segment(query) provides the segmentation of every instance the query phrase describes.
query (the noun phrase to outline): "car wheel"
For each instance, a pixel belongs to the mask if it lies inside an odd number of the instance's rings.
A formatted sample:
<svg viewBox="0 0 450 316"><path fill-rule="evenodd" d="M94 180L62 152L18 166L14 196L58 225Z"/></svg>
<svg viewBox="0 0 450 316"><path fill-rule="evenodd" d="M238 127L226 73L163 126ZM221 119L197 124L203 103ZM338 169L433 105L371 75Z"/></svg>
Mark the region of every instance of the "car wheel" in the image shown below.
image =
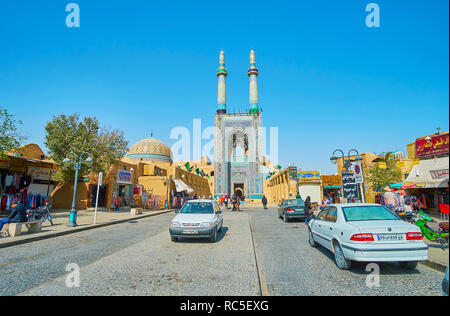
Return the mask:
<svg viewBox="0 0 450 316"><path fill-rule="evenodd" d="M286 214L283 214L283 218L284 222L288 222L289 221L287 217L286 218Z"/></svg>
<svg viewBox="0 0 450 316"><path fill-rule="evenodd" d="M171 241L173 242L177 242L178 240L178 238L174 236L171 236Z"/></svg>
<svg viewBox="0 0 450 316"><path fill-rule="evenodd" d="M216 242L217 240L217 234L218 236L217 232L217 229L214 229L214 233L213 234L210 238L211 243L212 242Z"/></svg>
<svg viewBox="0 0 450 316"><path fill-rule="evenodd" d="M335 256L335 261L337 266L342 270L349 270L351 266L351 261L345 258L345 257L340 245L337 243L334 248Z"/></svg>
<svg viewBox="0 0 450 316"><path fill-rule="evenodd" d="M401 268L409 270L412 270L416 268L418 264L418 262L416 261L410 261L408 262L399 262Z"/></svg>
<svg viewBox="0 0 450 316"><path fill-rule="evenodd" d="M318 246L318 245L317 241L316 243L313 237L313 234L310 228L309 233L309 245L314 248Z"/></svg>

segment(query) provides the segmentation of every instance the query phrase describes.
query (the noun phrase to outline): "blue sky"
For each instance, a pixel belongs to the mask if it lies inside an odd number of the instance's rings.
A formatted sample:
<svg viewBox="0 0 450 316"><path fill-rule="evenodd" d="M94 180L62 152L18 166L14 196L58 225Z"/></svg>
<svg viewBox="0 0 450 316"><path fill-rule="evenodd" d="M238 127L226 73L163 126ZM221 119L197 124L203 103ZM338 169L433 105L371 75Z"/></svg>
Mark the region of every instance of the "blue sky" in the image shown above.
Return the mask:
<svg viewBox="0 0 450 316"><path fill-rule="evenodd" d="M381 28L368 28L365 24L367 0L325 1L136 1L77 0L81 11L81 28L70 29L65 26L67 0L25 1L0 0L0 104L23 121L22 133L31 141L43 146L45 124L56 114L77 112L83 115L96 115L103 125L123 130L131 145L154 132L154 136L171 145L170 132L175 126L185 126L192 130L192 119L201 117L203 127L212 126L217 100L217 80L215 76L221 47L226 53L228 108L242 110L248 107L248 82L249 50L254 47L260 75L258 79L260 104L263 109L263 126L279 128L279 158L282 165L294 163L304 170L321 170L324 174L337 171L328 159L334 149L357 149L361 152L382 152L406 149L406 144L421 135L435 132L436 126L448 131L449 119L449 28L447 0L409 1L404 0L376 1L381 11Z"/></svg>

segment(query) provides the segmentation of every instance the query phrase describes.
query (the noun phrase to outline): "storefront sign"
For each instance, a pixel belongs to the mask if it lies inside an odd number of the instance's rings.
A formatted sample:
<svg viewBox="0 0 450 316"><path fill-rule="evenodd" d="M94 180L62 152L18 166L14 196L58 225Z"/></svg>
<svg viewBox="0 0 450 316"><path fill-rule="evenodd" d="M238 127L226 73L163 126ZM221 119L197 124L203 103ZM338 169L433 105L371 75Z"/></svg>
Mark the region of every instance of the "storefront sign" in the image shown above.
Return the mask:
<svg viewBox="0 0 450 316"><path fill-rule="evenodd" d="M449 169L442 169L440 170L430 170L431 177L434 179L442 179L449 178Z"/></svg>
<svg viewBox="0 0 450 316"><path fill-rule="evenodd" d="M310 181L319 181L321 180L321 176L320 171L298 171L297 174L299 181L303 182Z"/></svg>
<svg viewBox="0 0 450 316"><path fill-rule="evenodd" d="M117 176L117 183L126 184L132 184L132 177L131 172L123 170L119 170Z"/></svg>
<svg viewBox="0 0 450 316"><path fill-rule="evenodd" d="M400 168L405 167L405 161L398 161L397 164L398 167Z"/></svg>
<svg viewBox="0 0 450 316"><path fill-rule="evenodd" d="M384 162L379 162L378 165L380 169L386 169L387 167L386 163Z"/></svg>
<svg viewBox="0 0 450 316"><path fill-rule="evenodd" d="M35 184L36 183L40 181L49 181L51 177L51 174L55 172L53 169L38 167L28 167L28 176L29 174L32 178L32 180Z"/></svg>
<svg viewBox="0 0 450 316"><path fill-rule="evenodd" d="M356 182L355 174L353 173L342 173L343 198L349 199L347 200L351 201L354 197L354 199L358 199L359 194L358 193L358 186Z"/></svg>
<svg viewBox="0 0 450 316"><path fill-rule="evenodd" d="M425 139L416 140L416 156L419 158L429 157L431 156L449 153L449 133L444 134L432 137L431 136L431 140L428 141Z"/></svg>
<svg viewBox="0 0 450 316"><path fill-rule="evenodd" d="M413 162L414 165L419 165L420 164L420 160L419 159L415 159Z"/></svg>

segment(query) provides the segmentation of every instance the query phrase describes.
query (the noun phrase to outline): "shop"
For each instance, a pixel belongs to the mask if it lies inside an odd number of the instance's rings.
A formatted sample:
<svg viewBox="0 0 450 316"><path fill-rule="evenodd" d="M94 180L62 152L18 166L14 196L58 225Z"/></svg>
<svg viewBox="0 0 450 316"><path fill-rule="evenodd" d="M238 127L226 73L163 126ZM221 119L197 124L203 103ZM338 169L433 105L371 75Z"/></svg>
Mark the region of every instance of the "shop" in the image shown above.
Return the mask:
<svg viewBox="0 0 450 316"><path fill-rule="evenodd" d="M431 159L420 160L418 164L414 166L402 187L402 189L406 189L407 193L411 195L415 195L422 203L425 208L430 210L439 211L440 205L449 204L449 156Z"/></svg>
<svg viewBox="0 0 450 316"><path fill-rule="evenodd" d="M131 171L121 170L117 170L116 180L113 185L111 197L111 208L118 210L122 208L130 208L133 206L134 202L133 190L132 177Z"/></svg>
<svg viewBox="0 0 450 316"><path fill-rule="evenodd" d="M10 212L12 204L24 204L29 209L33 209L45 205L48 201L48 197L52 191L54 184L51 179L56 167L53 161L47 160L38 146L33 144L29 144L21 149L23 153L18 153L8 156L0 161L0 211L6 213ZM41 159L33 159L37 152Z"/></svg>
<svg viewBox="0 0 450 316"><path fill-rule="evenodd" d="M339 196L341 193L341 177L338 175L323 175L321 176L322 182L321 180L322 190L322 200L326 197L331 197L333 200L333 202L339 203L340 199Z"/></svg>
<svg viewBox="0 0 450 316"><path fill-rule="evenodd" d="M311 202L314 203L321 204L322 200L321 195L321 175L319 171L297 171L298 181L298 193L304 201L308 196L311 198Z"/></svg>

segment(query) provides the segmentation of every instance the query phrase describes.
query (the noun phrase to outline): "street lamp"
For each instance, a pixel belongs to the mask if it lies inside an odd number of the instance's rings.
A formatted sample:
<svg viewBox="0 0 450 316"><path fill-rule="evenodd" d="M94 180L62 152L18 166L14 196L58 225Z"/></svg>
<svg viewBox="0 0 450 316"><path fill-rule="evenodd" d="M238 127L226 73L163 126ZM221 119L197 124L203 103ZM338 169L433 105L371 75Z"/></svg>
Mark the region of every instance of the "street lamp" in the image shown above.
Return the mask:
<svg viewBox="0 0 450 316"><path fill-rule="evenodd" d="M74 185L74 191L73 195L72 208L70 212L69 221L68 227L73 227L77 226L76 220L77 218L77 210L75 209L76 203L76 196L78 177L78 173L81 168L83 162L87 165L89 166L92 164L93 160L88 153L84 152L80 154L81 155L77 157L76 153L70 152L72 153L69 153L68 157L72 156L73 160L73 162L71 159L67 158L63 160L63 163L68 164L72 162L74 163L75 176ZM83 156L87 156L87 158L83 161Z"/></svg>
<svg viewBox="0 0 450 316"><path fill-rule="evenodd" d="M336 152L340 152L342 155L343 162L343 166L345 167L347 172L348 172L351 166L351 161L350 156L351 152L355 152L357 156L355 159L356 161L360 161L364 158L360 156L358 151L355 149L350 149L347 155L347 159L345 159L345 155L343 151L339 149L337 149L332 153L334 154L330 157L330 161L335 165L340 158L336 156Z"/></svg>

